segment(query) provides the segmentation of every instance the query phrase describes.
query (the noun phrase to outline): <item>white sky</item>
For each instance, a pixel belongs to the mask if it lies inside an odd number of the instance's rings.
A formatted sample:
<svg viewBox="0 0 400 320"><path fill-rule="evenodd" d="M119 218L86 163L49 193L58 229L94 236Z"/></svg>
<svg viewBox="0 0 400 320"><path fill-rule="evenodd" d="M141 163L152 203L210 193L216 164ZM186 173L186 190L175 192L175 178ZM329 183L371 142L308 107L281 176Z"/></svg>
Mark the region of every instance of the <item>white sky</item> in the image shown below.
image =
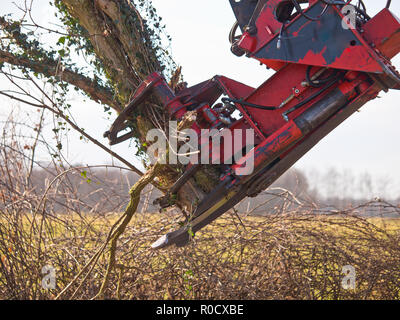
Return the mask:
<svg viewBox="0 0 400 320"><path fill-rule="evenodd" d="M185 80L192 85L210 78L218 73L252 86L257 86L266 80L272 73L254 61L245 57L237 58L230 51L228 33L235 19L228 0L152 0L167 27L167 31L172 37L172 54L177 63L183 66ZM400 195L400 91L391 91L366 105L361 112L354 115L332 133L297 163L296 167L306 170L311 177L315 170L325 172L328 168L333 167L357 173L369 172L373 177L391 179L394 195ZM111 120L107 120L99 106L89 101L83 102L78 97L74 103L74 113L81 127L86 127L87 131L103 141L102 135L109 127ZM110 157L95 147L73 141L78 139L70 138L69 156L77 162L95 164L110 162ZM49 13L48 0L35 0L36 15L43 21ZM112 149L134 162L134 152L127 142ZM377 13L384 5L386 1L364 0L371 16ZM0 0L0 14L11 12L14 8L11 0ZM9 111L5 106L11 104L7 100L0 98L0 122ZM393 1L391 10L400 16L400 1ZM400 68L400 55L392 61ZM0 88L8 85L0 79Z"/></svg>

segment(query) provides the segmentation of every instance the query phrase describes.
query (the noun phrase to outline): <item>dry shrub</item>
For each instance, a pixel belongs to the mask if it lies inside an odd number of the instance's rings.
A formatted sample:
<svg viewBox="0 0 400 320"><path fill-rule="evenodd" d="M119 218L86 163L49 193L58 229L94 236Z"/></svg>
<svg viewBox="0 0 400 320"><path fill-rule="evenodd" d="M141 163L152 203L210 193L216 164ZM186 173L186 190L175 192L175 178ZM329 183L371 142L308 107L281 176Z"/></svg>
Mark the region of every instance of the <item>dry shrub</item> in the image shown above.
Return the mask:
<svg viewBox="0 0 400 320"><path fill-rule="evenodd" d="M156 232L168 221L150 216L139 218L127 233L120 248L120 263L123 267L119 276L114 278L115 286L110 288L110 298L168 299L399 299L400 272L399 265L400 253L398 228L399 222L391 222L392 230L387 230L366 219L355 216L343 215L316 216L312 214L293 213L285 215L275 215L259 218L252 217L242 218L242 223L235 221L235 217L227 215L198 235L198 239L188 247L158 252L152 252L148 250L149 243L156 238L151 234ZM352 265L356 271L356 290L343 290L342 285L342 267ZM146 220L156 220L149 231L149 224ZM117 283L123 284L118 290Z"/></svg>
<svg viewBox="0 0 400 320"><path fill-rule="evenodd" d="M162 233L166 232L165 227L177 221L177 215L138 214L120 240L117 258L117 272L112 274L106 298L119 299L399 299L400 271L399 220L382 218L382 220L363 218L358 215L342 214L317 215L311 212L305 213L295 212L290 214L272 214L266 217L241 217L241 223L234 214L228 214L198 235L194 243L184 248L175 248L162 251L151 251L148 246ZM40 215L34 219L30 213L9 211L2 215L0 227L0 250L2 255L0 297L4 299L52 299L69 283L104 242L117 214L100 218L89 214L84 221L78 216L53 217ZM63 298L67 299L77 290L76 299L91 299L98 291L107 267L107 256L102 256L93 270L82 282L71 287ZM57 289L48 291L41 289L41 268L45 265L52 265L57 270ZM353 266L357 272L356 290L343 290L342 285L342 268L347 265ZM380 203L369 205L384 206Z"/></svg>
<svg viewBox="0 0 400 320"><path fill-rule="evenodd" d="M286 192L280 192L281 203L273 208L263 203L256 210L266 206L266 216L245 215L229 212L199 234L188 247L156 251L149 250L149 245L167 231L168 226L178 227L179 216L172 212L159 214L137 214L119 241L116 259L116 270L112 272L109 284L105 291L105 298L114 299L400 299L400 229L399 208L383 201L377 201L344 211L318 210L315 204L303 204ZM87 204L84 196L76 192L76 185L70 174L86 179L82 174L83 168L65 168L54 166L60 171L52 172L41 190L30 182L32 160L26 161L24 145L15 140L3 143L0 152L0 299L55 299L65 289L105 242L113 225L120 217L118 213L100 214L97 209L103 205ZM78 280L71 284L60 299L91 299L98 293L106 272L109 253L106 249ZM118 192L109 192L107 185L113 182L101 181L101 199L119 210L126 198ZM45 290L42 286L42 268L48 264L56 269L56 290ZM342 268L349 265L356 269L356 290L344 290ZM55 202L64 209L62 214L55 210ZM90 178L97 181L94 173Z"/></svg>

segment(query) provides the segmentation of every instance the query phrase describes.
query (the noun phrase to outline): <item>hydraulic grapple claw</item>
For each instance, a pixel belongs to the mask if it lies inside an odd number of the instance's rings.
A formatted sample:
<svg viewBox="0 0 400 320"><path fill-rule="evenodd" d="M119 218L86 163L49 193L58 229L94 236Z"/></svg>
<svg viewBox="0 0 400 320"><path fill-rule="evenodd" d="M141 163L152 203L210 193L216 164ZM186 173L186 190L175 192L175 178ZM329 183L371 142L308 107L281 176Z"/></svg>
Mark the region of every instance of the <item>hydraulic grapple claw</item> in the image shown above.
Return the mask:
<svg viewBox="0 0 400 320"><path fill-rule="evenodd" d="M151 248L155 250L163 249L172 245L176 245L178 247L183 247L189 244L191 236L190 237L189 230L185 228L183 228L176 231L166 234L161 237L151 245Z"/></svg>
<svg viewBox="0 0 400 320"><path fill-rule="evenodd" d="M113 145L134 136L132 132L119 136L118 134L129 127L129 118L138 106L146 101L152 95L161 102L172 119L179 120L189 111L196 111L198 117L191 128L202 145L206 146L210 158L230 161L222 161L214 168L221 182L210 192L200 194L183 227L160 238L151 246L154 250L174 245L185 246L195 233L230 209L247 196L255 196L269 186L327 135L369 101L375 99L381 91L400 88L400 76L389 61L400 52L400 21L387 7L371 18L358 9L353 27L344 26L345 10L350 1L336 1L331 4L326 1L273 0L243 1L229 0L234 11L237 21L230 37L234 46L234 53L253 58L277 72L256 89L222 76L217 76L191 87L174 92L159 74L153 73L139 86L130 104L120 115L107 135ZM162 207L173 205L176 196L179 202L179 190L202 169L210 163L201 163L190 160L183 174L159 202ZM239 130L241 144L238 152L229 147L236 144L236 140L225 139L215 148L210 140L204 140L203 130L227 131L233 136ZM235 35L238 27L244 33L240 36ZM247 137L248 130L253 133L252 139ZM302 8L299 3L306 5L308 1L308 8ZM255 170L246 170L247 166Z"/></svg>
<svg viewBox="0 0 400 320"><path fill-rule="evenodd" d="M121 136L117 136L120 132L126 130L129 126L129 120L136 108L143 104L151 98L152 94L161 101L165 102L175 98L174 94L164 79L160 74L155 72L147 77L138 87L135 92L131 101L130 102L119 115L113 124L110 130L103 135L108 138L110 145L118 144L132 138L135 134L133 131L126 133Z"/></svg>

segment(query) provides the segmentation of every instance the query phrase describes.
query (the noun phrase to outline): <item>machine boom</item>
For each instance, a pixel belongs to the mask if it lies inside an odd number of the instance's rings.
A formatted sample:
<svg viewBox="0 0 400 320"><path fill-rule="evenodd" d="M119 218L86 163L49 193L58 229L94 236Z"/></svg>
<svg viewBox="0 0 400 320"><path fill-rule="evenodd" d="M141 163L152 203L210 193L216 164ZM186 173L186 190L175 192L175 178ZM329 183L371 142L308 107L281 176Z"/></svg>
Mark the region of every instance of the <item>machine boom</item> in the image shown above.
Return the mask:
<svg viewBox="0 0 400 320"><path fill-rule="evenodd" d="M120 132L128 127L127 122L134 109L138 107L152 94L161 101L172 119L179 120L189 111L197 111L198 119L192 128L198 135L201 143L211 143L207 140L202 140L202 129L254 131L254 148L229 164L224 163L217 166L220 171L220 181L213 191L198 201L197 205L189 215L181 229L166 235L153 244L153 248L162 248L174 244L181 246L187 244L192 235L248 196L253 197L268 187L323 138L370 100L375 99L380 92L400 88L400 76L390 61L400 50L400 22L389 9L385 8L372 19L366 12L356 7L349 7L350 1L306 0L244 0L240 1L230 0L237 21L230 35L233 54L256 59L277 72L256 89L222 76L218 76L194 86L174 93L160 74L156 73L149 76L135 92L133 100L117 119L110 131L106 133L112 144L119 143L133 136L133 132L118 136ZM199 164L192 163L186 166L183 175L159 202L164 207L170 204L169 200L200 168ZM222 149L211 155L224 159L234 159L234 154L226 154ZM353 23L346 13L353 12L351 8L355 8ZM250 163L253 170L245 172ZM235 35L240 28L242 35ZM211 153L216 152L210 144Z"/></svg>

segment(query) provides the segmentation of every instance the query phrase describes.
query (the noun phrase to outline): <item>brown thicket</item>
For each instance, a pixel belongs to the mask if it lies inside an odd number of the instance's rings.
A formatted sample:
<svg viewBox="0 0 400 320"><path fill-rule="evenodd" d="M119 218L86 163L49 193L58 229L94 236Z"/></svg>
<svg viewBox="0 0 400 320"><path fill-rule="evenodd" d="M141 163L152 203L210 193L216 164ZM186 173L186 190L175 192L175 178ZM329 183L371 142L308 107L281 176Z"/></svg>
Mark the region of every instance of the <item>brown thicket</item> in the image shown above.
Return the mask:
<svg viewBox="0 0 400 320"><path fill-rule="evenodd" d="M26 1L22 10L24 19L16 21L7 16L0 17L0 64L2 76L9 80L13 90L0 90L1 95L40 110L41 114L54 114L56 147L43 136L43 116L33 125L17 118L6 123L3 128L0 152L0 299L90 299L94 298L139 299L190 299L198 298L221 299L284 299L399 298L399 267L400 252L397 220L384 219L378 224L361 215L366 206L396 216L399 208L380 201L343 212L323 212L312 203L306 205L287 192L283 192L284 200L274 208L269 208L265 217L253 217L250 210L245 216L232 212L209 227L187 248L156 252L149 250L149 244L166 231L165 226L176 226L178 219L173 211L163 215L140 214L134 217L145 187L151 182L164 192L179 176L179 167L156 164L143 173L79 127L69 109L68 88L72 86L103 106L107 111L111 108L118 112L122 110L143 78L153 71L162 72L175 87L181 79L180 71L161 47L160 23L149 0L54 0L63 29L51 30L37 23L31 14L32 2ZM82 138L98 146L122 162L121 171L130 170L141 176L131 190L129 205L122 214L118 214L126 204L126 197L119 192L111 192L107 186L112 182L96 178L94 168L68 164L62 156L62 131L72 128L81 134ZM130 126L135 130L138 150L145 152L146 132L153 127L167 130L168 116L154 99L132 117ZM191 205L207 186L202 185L202 181L212 181L216 174L211 170L203 170L179 193L177 205L182 209ZM102 202L94 204L78 191L71 178L74 174L88 184L99 184L95 191L101 194ZM355 266L357 273L357 290L347 291L341 287L341 268L346 265ZM53 290L43 290L41 269L46 265L54 266L57 277L57 287ZM57 49L48 48L34 37L43 30L58 35ZM31 182L37 166L47 170L50 177L40 189ZM73 62L74 55L71 48L84 55L92 69L89 73ZM50 169L37 160L38 151L48 151L52 163ZM104 203L116 209L110 214L96 214L96 208ZM21 122L25 133L19 134L17 122Z"/></svg>
<svg viewBox="0 0 400 320"><path fill-rule="evenodd" d="M59 25L64 27L54 29L52 25L37 22L32 11L33 1L26 1L24 6L17 8L23 16L17 20L7 15L0 17L0 71L3 77L8 80L12 90L0 90L0 95L29 106L43 110L40 126L36 128L36 143L42 131L42 121L45 113L52 113L56 124L53 130L56 136L56 151L50 155L59 163L55 164L63 169L62 160L63 138L68 137L68 130L73 129L81 135L81 139L86 139L110 154L128 168L142 177L130 190L130 202L123 215L114 225L104 246L96 253L76 276L75 281L87 270L91 271L110 243L109 266L98 297L102 297L111 273L115 268L115 257L118 239L125 230L138 206L143 189L149 184L155 185L160 191L165 192L179 177L181 170L180 165L150 165L144 174L128 161L114 152L79 126L72 113L69 93L71 86L101 105L111 115L110 109L120 112L129 101L140 83L146 76L155 71L162 73L169 81L172 88L176 87L181 79L181 68L176 66L169 54L163 47L163 26L150 1L145 0L125 1L107 0L54 0L51 4L55 7ZM147 132L154 127L168 133L169 116L158 101L153 98L131 115L130 126L135 133L134 139L139 156L144 157L148 144L146 140ZM196 176L183 186L174 199L175 205L186 214L204 195L204 181L208 188L218 176L213 172L213 168L206 168L199 171ZM51 183L39 203L31 208L35 215L48 203L47 194L51 188ZM44 31L59 37L57 43L43 43L38 40ZM35 144L27 147L32 149L32 157L27 180L27 187L31 187L29 179L33 173L35 153ZM60 173L53 182L71 172L75 168L69 168ZM75 62L79 55L83 55L87 65L83 68L82 63ZM184 126L181 120L180 127Z"/></svg>
<svg viewBox="0 0 400 320"><path fill-rule="evenodd" d="M0 156L0 299L92 299L99 296L112 299L400 299L400 208L382 201L376 201L343 211L331 211L319 208L316 204L296 198L293 193L280 191L273 200L258 203L257 211L265 211L264 216L254 215L253 211L237 214L229 212L199 234L188 247L156 251L150 250L149 245L166 231L166 226L176 227L179 217L176 213L138 213L133 217L128 215L137 209L131 206L124 216L114 212L100 213L77 189L75 177L98 192L111 207L120 208L127 199L119 192L109 192L114 176L110 175L110 182L103 176L98 178L94 167L72 167L68 170L36 163L49 173L41 188L36 188L29 177L32 158L28 155L24 139L18 136L17 125L10 122L4 127ZM356 269L356 290L345 290L341 284L345 276L342 272L343 267L350 265ZM56 272L56 289L42 289L43 266L53 266ZM106 244L118 238L118 251ZM136 184L136 191L141 190L145 177ZM274 208L267 205L272 201L276 201ZM107 272L111 266L115 268L115 272ZM138 194L132 194L133 200L137 199ZM126 224L131 218L134 223Z"/></svg>
<svg viewBox="0 0 400 320"><path fill-rule="evenodd" d="M149 0L125 1L109 0L57 0L53 2L57 9L59 18L64 25L65 30L50 30L36 21L32 16L32 1L23 8L25 18L30 17L30 21L15 21L7 17L0 17L0 26L4 36L0 50L0 63L14 66L23 71L25 75L41 75L50 79L52 84L59 85L64 89L66 85L74 86L95 101L118 112L128 103L136 88L146 76L155 71L161 72L169 81L173 89L181 80L181 68L177 67L170 56L162 46L163 40L163 31L161 22ZM147 132L153 128L161 129L168 133L168 114L154 98L132 115L131 125L135 132L136 146L144 152ZM212 169L208 168L196 174L199 179L193 179L179 191L176 203L182 210L187 210L204 195L203 189L207 188L201 184L205 181L209 182L216 177ZM37 29L52 32L60 35L58 44L67 44L67 47L57 51L45 49L44 45L37 42L28 27L33 25ZM158 188L164 191L179 177L179 166L166 165L157 174ZM79 64L74 62L75 57L70 47L91 58L89 64L94 70L95 76L90 77L79 69ZM19 95L2 92L7 97L22 102L31 102L31 100L21 99ZM10 71L8 75L14 82L16 73ZM56 103L57 109L62 107L57 99Z"/></svg>

